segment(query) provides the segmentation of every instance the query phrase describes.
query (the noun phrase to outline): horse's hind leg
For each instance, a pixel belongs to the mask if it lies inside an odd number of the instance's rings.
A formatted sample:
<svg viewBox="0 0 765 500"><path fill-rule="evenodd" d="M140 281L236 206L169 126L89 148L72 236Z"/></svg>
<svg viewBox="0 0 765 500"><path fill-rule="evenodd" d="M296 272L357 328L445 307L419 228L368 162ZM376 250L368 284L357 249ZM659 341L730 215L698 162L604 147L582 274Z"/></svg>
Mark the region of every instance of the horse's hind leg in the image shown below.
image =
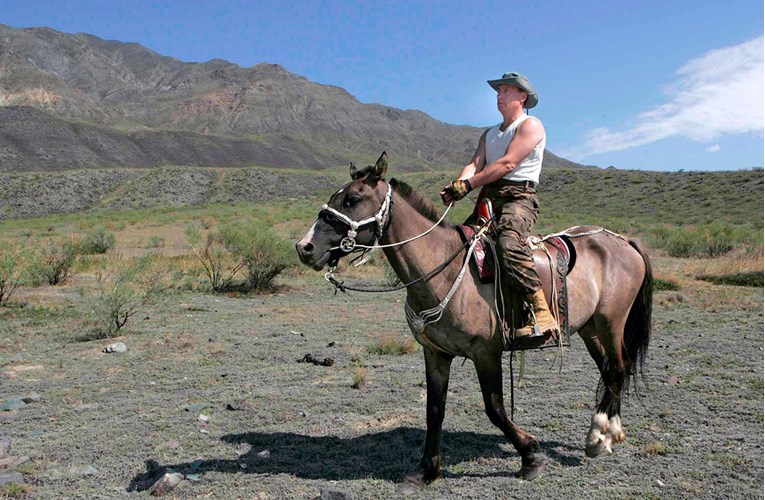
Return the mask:
<svg viewBox="0 0 765 500"><path fill-rule="evenodd" d="M501 351L500 355L484 361L475 359L475 364L481 387L486 412L491 422L499 428L511 442L522 458L522 466L516 476L527 480L531 480L538 476L543 466L543 462L535 457L535 453L539 448L539 444L534 436L525 432L507 417L503 401L501 358Z"/></svg>
<svg viewBox="0 0 765 500"><path fill-rule="evenodd" d="M617 337L613 333L613 324L610 329L602 322L597 323L601 328L597 330L595 321L590 321L579 332L584 341L587 348L601 372L602 396L596 412L592 418L590 428L587 435L585 452L588 457L596 457L604 453L612 453L612 444L622 442L627 438L623 430L620 417L621 405L621 390L628 374L617 346ZM596 331L606 331L606 335L598 335Z"/></svg>

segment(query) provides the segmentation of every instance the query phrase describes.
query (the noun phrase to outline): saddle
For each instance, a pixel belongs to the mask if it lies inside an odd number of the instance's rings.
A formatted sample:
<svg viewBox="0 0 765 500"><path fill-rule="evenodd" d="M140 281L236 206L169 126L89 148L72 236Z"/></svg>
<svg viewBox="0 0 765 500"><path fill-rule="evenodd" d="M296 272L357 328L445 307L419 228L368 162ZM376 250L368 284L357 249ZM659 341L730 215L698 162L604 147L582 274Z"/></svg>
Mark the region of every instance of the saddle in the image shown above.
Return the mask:
<svg viewBox="0 0 765 500"><path fill-rule="evenodd" d="M566 234L529 237L527 243L531 248L536 271L540 279L548 306L558 322L560 329L560 338L550 336L539 348L570 346L570 341L566 276L573 268L576 258L574 246ZM482 198L477 204L474 212L463 225L456 226L464 242L472 239L477 231L485 224L490 224L489 237L483 235L476 245L470 263L477 271L482 283L491 283L498 279L496 265L494 239L496 234L493 221L494 216L490 200ZM505 299L505 326L504 330L505 350L512 350L512 331L525 325L530 314L525 306L525 300L520 291L514 290Z"/></svg>

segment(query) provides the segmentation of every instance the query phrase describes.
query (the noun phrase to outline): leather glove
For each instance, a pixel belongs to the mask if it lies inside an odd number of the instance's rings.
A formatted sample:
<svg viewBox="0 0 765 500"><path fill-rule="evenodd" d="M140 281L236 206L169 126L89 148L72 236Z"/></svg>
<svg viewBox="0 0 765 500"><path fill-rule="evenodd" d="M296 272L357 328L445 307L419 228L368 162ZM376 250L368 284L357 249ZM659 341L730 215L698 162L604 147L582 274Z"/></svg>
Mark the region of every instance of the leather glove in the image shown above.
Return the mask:
<svg viewBox="0 0 765 500"><path fill-rule="evenodd" d="M455 201L461 200L472 190L472 186L468 180L457 179L451 182L451 183L447 188L448 192L451 194Z"/></svg>

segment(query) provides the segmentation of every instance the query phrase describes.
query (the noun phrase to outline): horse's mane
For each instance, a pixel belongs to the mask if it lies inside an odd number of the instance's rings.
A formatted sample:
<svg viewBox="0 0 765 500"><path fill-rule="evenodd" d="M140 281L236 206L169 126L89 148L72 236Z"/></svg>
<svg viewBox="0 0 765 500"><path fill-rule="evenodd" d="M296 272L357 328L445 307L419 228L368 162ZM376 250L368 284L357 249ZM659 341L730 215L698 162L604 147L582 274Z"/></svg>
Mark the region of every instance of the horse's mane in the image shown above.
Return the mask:
<svg viewBox="0 0 765 500"><path fill-rule="evenodd" d="M435 206L429 201L423 195L407 184L394 178L392 178L389 183L394 191L407 201L415 210L433 222L437 222L441 216ZM442 221L441 225L445 224Z"/></svg>

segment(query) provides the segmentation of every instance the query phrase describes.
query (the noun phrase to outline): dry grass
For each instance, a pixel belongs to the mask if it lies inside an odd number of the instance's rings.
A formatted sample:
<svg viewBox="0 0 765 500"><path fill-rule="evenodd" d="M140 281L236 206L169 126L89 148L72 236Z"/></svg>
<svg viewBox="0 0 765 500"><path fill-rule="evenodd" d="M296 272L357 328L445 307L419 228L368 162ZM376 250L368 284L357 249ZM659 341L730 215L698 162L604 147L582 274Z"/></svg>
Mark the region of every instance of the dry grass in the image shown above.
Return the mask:
<svg viewBox="0 0 765 500"><path fill-rule="evenodd" d="M667 453L667 447L665 443L657 441L649 442L645 447L645 451L649 456L664 455Z"/></svg>
<svg viewBox="0 0 765 500"><path fill-rule="evenodd" d="M353 383L351 387L355 389L363 389L368 383L368 372L360 363L356 363L354 367L354 379Z"/></svg>
<svg viewBox="0 0 765 500"><path fill-rule="evenodd" d="M399 334L386 332L376 336L374 342L366 348L368 353L380 355L396 355L396 356L412 354L418 350L419 345L412 336L408 336L404 337Z"/></svg>

